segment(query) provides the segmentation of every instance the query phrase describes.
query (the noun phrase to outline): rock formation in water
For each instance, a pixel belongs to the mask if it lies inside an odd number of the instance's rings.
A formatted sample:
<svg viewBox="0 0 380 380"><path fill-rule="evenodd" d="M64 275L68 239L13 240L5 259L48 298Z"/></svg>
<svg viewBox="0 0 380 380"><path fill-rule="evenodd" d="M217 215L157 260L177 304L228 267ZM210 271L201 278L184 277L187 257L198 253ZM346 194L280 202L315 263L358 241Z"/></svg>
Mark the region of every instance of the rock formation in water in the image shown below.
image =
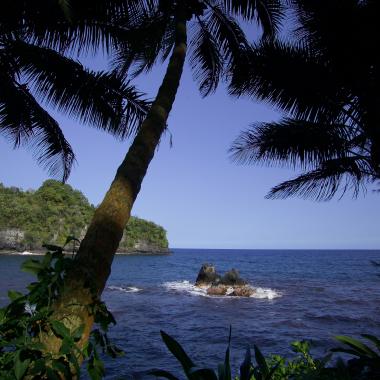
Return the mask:
<svg viewBox="0 0 380 380"><path fill-rule="evenodd" d="M195 286L206 289L208 295L217 296L222 296L226 295L228 296L249 297L255 293L255 291L245 280L240 277L238 270L234 269L234 268L228 271L222 276L217 273L215 267L211 264L203 264L198 274L195 284Z"/></svg>

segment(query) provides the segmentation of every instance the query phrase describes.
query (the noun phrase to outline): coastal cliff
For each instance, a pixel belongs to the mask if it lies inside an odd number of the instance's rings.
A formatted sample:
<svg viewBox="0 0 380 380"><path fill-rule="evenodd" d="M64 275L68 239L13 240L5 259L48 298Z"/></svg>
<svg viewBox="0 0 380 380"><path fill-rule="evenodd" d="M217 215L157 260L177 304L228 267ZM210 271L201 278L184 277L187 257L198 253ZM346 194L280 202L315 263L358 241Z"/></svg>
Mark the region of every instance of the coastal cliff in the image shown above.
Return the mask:
<svg viewBox="0 0 380 380"><path fill-rule="evenodd" d="M49 180L44 182L38 190L30 190L24 191L15 187L4 187L0 182L0 250L9 252L36 251L44 251L43 244L63 245L68 236L74 236L80 240L84 235L95 208L80 191L74 189L69 185L53 180ZM168 242L165 229L157 224L135 217L131 217L119 246L118 253L126 253L159 254L168 253Z"/></svg>

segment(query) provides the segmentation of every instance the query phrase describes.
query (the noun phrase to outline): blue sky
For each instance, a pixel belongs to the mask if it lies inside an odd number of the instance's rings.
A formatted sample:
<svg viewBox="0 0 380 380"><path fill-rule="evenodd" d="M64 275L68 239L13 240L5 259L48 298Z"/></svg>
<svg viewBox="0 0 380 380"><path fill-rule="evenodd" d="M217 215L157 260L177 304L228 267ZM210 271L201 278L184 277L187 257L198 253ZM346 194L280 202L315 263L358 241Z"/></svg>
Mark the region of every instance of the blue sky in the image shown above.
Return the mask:
<svg viewBox="0 0 380 380"><path fill-rule="evenodd" d="M379 221L380 209L380 196L369 190L366 196L355 200L348 195L341 200L335 199L329 202L315 202L298 199L278 200L267 200L263 198L272 186L295 175L293 171L285 169L251 166L238 166L230 161L228 148L240 131L246 129L251 122L277 119L280 115L265 104L257 104L247 99L233 99L227 96L222 85L215 95L202 100L187 66L168 124L174 144L170 148L169 133L164 138L149 169L133 211L134 215L154 221L167 229L170 247L281 249L301 248L380 249ZM78 162L67 183L83 192L94 205L99 203L112 180L118 165L126 152L130 142L121 142L93 128L81 125L61 115L57 115L66 136L75 150ZM39 187L48 176L36 163L30 151L23 149L13 150L10 144L0 135L0 182L26 189ZM155 94L163 74L162 67L140 79L135 83L152 98ZM105 62L101 59L95 59L90 63L94 67L101 67Z"/></svg>

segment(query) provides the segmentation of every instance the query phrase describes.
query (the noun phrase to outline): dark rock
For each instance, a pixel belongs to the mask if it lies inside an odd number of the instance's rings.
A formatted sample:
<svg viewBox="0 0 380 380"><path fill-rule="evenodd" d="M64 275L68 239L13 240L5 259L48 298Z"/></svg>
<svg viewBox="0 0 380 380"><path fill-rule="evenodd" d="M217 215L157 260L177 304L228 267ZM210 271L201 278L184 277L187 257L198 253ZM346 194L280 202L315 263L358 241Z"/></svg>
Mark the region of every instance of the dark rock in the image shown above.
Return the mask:
<svg viewBox="0 0 380 380"><path fill-rule="evenodd" d="M229 296L242 297L249 297L255 293L255 290L252 288L248 286L243 286L239 287L234 287L234 291L232 293L228 294Z"/></svg>
<svg viewBox="0 0 380 380"><path fill-rule="evenodd" d="M223 276L220 282L221 284L229 286L242 286L247 284L247 282L240 277L239 272L235 269L231 269L231 270L226 272Z"/></svg>
<svg viewBox="0 0 380 380"><path fill-rule="evenodd" d="M220 281L220 276L217 274L214 266L210 264L204 263L206 264L203 264L198 274L195 284L197 286L204 286L217 285Z"/></svg>
<svg viewBox="0 0 380 380"><path fill-rule="evenodd" d="M218 286L212 286L207 289L207 294L210 295L217 296L221 296L226 295L228 289L226 286L220 285L216 285Z"/></svg>
<svg viewBox="0 0 380 380"><path fill-rule="evenodd" d="M195 286L207 288L207 294L214 296L223 296L225 295L234 297L249 297L256 292L252 287L249 286L247 282L240 277L239 272L235 269L228 270L222 277L216 272L215 267L211 264L203 264L198 274L195 284Z"/></svg>

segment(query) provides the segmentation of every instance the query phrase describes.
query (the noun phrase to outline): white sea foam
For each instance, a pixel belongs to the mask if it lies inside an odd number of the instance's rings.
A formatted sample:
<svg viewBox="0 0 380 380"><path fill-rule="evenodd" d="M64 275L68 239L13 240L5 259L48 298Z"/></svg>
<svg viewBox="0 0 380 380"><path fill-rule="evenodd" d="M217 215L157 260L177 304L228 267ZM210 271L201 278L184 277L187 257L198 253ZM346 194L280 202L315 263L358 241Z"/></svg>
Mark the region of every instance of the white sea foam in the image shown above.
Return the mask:
<svg viewBox="0 0 380 380"><path fill-rule="evenodd" d="M281 293L275 290L268 288L263 288L259 287L254 289L257 291L250 297L262 299L266 298L270 300L276 298L280 297L283 295Z"/></svg>
<svg viewBox="0 0 380 380"><path fill-rule="evenodd" d="M21 255L34 255L34 253L28 251L24 251L19 253Z"/></svg>
<svg viewBox="0 0 380 380"><path fill-rule="evenodd" d="M109 290L119 291L127 293L132 293L141 291L142 289L136 287L130 286L125 287L119 286L111 286L113 285L107 287L108 291Z"/></svg>
<svg viewBox="0 0 380 380"><path fill-rule="evenodd" d="M207 296L207 289L203 289L195 286L185 279L184 281L165 282L163 285L167 290L170 290L180 292L185 292L190 294L195 295Z"/></svg>
<svg viewBox="0 0 380 380"><path fill-rule="evenodd" d="M185 281L181 281L167 282L163 283L163 287L170 291L183 292L193 295L209 297L214 298L226 298L230 299L235 298L246 298L244 297L233 297L227 296L235 290L231 286L227 290L227 294L223 296L211 296L207 294L207 288L200 288L195 286L189 281L183 280ZM251 298L262 299L267 299L269 300L280 297L283 295L274 289L257 287L251 286L255 291L255 293L249 297Z"/></svg>

